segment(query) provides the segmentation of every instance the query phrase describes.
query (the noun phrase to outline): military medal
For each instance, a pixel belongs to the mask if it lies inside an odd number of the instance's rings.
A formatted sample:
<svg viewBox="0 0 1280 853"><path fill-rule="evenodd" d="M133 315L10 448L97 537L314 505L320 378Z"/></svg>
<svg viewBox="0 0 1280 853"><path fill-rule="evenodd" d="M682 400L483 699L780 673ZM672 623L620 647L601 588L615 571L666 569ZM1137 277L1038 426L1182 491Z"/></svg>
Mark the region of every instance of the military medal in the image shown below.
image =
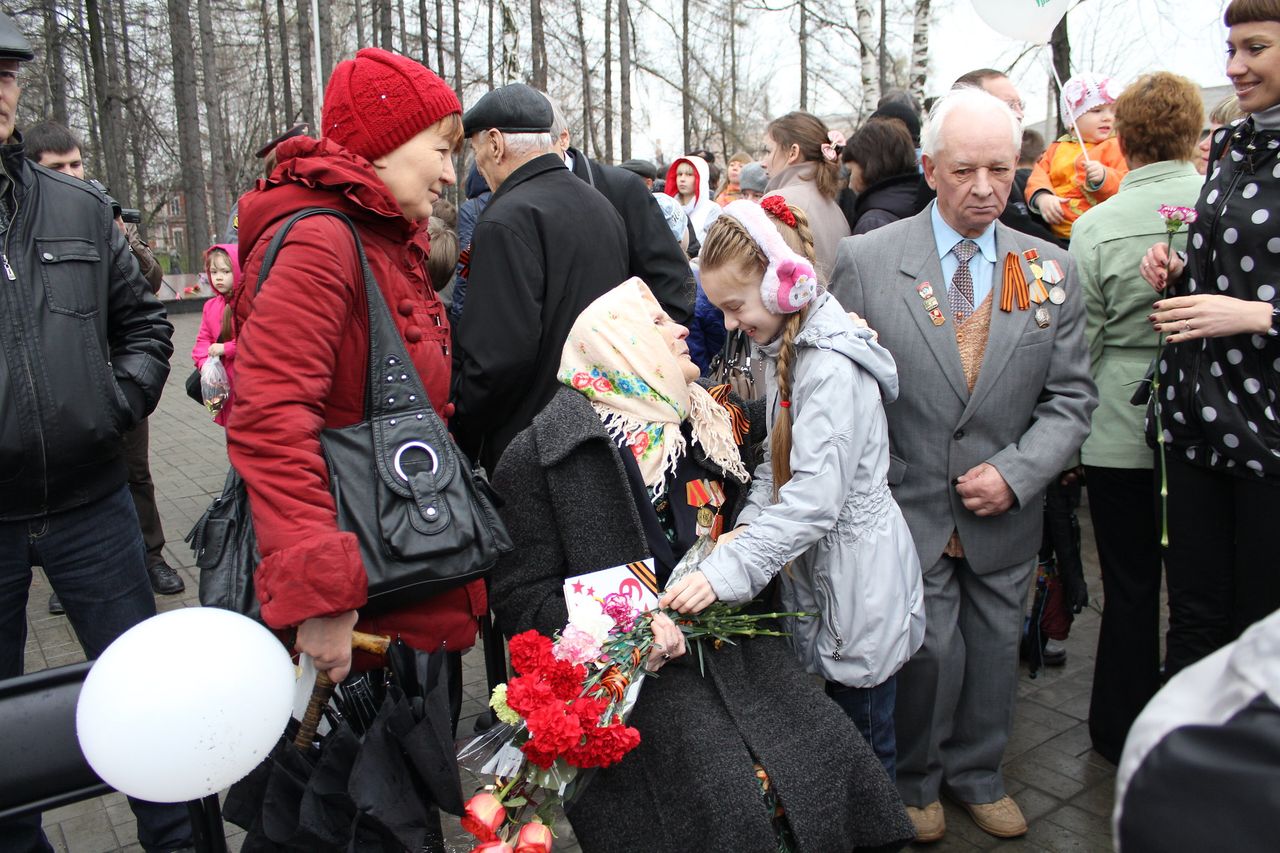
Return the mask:
<svg viewBox="0 0 1280 853"><path fill-rule="evenodd" d="M1029 249L1022 254L1028 262L1034 278L1034 284L1029 289L1029 301L1039 306L1049 297L1044 284L1044 269L1037 262L1039 258L1038 251L1034 249Z"/></svg>
<svg viewBox="0 0 1280 853"><path fill-rule="evenodd" d="M923 306L935 326L942 326L945 322L945 318L940 309L938 300L935 295L934 290L929 282L923 282L917 286L917 292L921 298Z"/></svg>
<svg viewBox="0 0 1280 853"><path fill-rule="evenodd" d="M1051 285L1048 294L1048 300L1054 304L1060 305L1064 303L1066 298L1065 288L1060 283L1066 278L1058 261L1050 260L1045 263L1043 273L1044 280Z"/></svg>
<svg viewBox="0 0 1280 853"><path fill-rule="evenodd" d="M1034 319L1038 327L1042 329L1050 327L1050 315L1048 310L1045 306L1041 305L1035 310Z"/></svg>
<svg viewBox="0 0 1280 853"><path fill-rule="evenodd" d="M696 521L696 532L698 536L709 536L714 540L723 528L723 520L719 513L719 509L725 502L725 496L721 484L713 480L701 479L691 481L686 484L686 495L689 506L697 508Z"/></svg>
<svg viewBox="0 0 1280 853"><path fill-rule="evenodd" d="M1066 293L1064 288L1059 285L1055 285L1049 290L1048 295L1049 301L1056 305L1060 305L1064 303L1066 298Z"/></svg>

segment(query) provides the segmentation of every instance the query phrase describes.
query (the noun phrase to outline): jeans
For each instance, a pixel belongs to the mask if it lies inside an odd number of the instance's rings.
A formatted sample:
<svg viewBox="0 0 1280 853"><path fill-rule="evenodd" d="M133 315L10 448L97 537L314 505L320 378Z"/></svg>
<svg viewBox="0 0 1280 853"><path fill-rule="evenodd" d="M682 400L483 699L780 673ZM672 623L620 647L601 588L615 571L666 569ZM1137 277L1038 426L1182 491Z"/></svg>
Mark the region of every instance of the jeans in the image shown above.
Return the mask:
<svg viewBox="0 0 1280 853"><path fill-rule="evenodd" d="M826 692L849 716L884 767L891 782L896 780L896 738L894 717L896 700L896 674L879 685L869 688L851 687L829 681L825 685Z"/></svg>
<svg viewBox="0 0 1280 853"><path fill-rule="evenodd" d="M23 674L26 633L26 608L33 566L41 566L62 602L77 637L88 659L96 659L115 638L157 612L145 566L143 541L128 486L123 486L96 502L67 511L24 521L0 521L0 680ZM192 845L187 807L183 804L154 804L130 798L130 804L137 818L139 841L148 852ZM0 824L5 851L52 851L41 829L39 813Z"/></svg>

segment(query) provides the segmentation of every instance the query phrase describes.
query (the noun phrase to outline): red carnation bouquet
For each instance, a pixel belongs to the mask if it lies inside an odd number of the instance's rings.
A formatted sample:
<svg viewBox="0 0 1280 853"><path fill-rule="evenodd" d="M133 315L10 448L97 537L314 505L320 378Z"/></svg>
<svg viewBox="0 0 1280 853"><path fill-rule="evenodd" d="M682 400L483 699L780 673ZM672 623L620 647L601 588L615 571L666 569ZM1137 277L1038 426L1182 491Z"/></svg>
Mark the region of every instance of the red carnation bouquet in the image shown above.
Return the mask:
<svg viewBox="0 0 1280 853"><path fill-rule="evenodd" d="M599 612L579 611L554 639L529 630L510 639L510 662L517 675L494 690L489 702L501 724L467 743L458 753L459 765L493 781L468 801L461 825L480 842L471 853L551 853L554 811L582 791L588 771L615 765L640 743L640 732L625 723L646 673L643 667L654 641L651 619L659 611L639 612L625 595L606 595ZM727 605L715 604L695 616L669 613L703 666L705 641L715 647L740 637L785 635L763 623L796 613L747 614Z"/></svg>

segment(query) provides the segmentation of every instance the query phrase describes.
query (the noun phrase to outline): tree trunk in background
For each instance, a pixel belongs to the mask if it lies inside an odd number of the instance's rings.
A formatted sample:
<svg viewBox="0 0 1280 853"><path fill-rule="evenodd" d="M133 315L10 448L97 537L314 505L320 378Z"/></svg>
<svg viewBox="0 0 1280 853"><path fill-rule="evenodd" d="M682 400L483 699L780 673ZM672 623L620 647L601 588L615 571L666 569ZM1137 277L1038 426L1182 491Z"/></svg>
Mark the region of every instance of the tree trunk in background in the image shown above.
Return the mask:
<svg viewBox="0 0 1280 853"><path fill-rule="evenodd" d="M85 75L85 104L96 105L96 95L92 75L92 63L90 57L89 39L85 37L85 9L83 0L76 0L74 15L76 39L75 47L79 54L80 65ZM89 148L87 159L92 162L98 162L105 156L103 144L99 129L100 112L97 108L87 110L89 137L87 141Z"/></svg>
<svg viewBox="0 0 1280 853"><path fill-rule="evenodd" d="M923 105L925 97L925 89L927 81L931 8L931 0L915 0L912 49L909 77L909 91L917 105Z"/></svg>
<svg viewBox="0 0 1280 853"><path fill-rule="evenodd" d="M333 68L335 64L332 17L332 5L327 2L318 2L319 12L319 25L321 56L321 80L319 88L322 94L327 85Z"/></svg>
<svg viewBox="0 0 1280 853"><path fill-rule="evenodd" d="M692 122L692 105L689 88L690 84L689 75L690 52L689 39L689 12L690 0L682 0L682 35L680 48L681 54L682 143L681 154L688 152L691 148Z"/></svg>
<svg viewBox="0 0 1280 853"><path fill-rule="evenodd" d="M420 36L421 60L422 64L429 68L431 67L430 54L430 40L428 37L428 7L427 0L419 0L418 5L418 9Z"/></svg>
<svg viewBox="0 0 1280 853"><path fill-rule="evenodd" d="M864 119L875 110L879 98L878 75L873 64L872 47L875 42L872 24L871 0L855 0L856 21L859 44L860 72L862 91L860 118Z"/></svg>
<svg viewBox="0 0 1280 853"><path fill-rule="evenodd" d="M803 111L808 111L808 58L807 9L806 0L798 0L799 12L799 72L800 76L799 109Z"/></svg>
<svg viewBox="0 0 1280 853"><path fill-rule="evenodd" d="M304 121L316 128L314 76L314 37L311 20L311 0L297 0L297 21L301 90L301 110Z"/></svg>
<svg viewBox="0 0 1280 853"><path fill-rule="evenodd" d="M289 47L288 24L285 8L284 0L276 0L277 12L278 33L280 45L282 87L285 109L285 118L283 130L292 125L297 119L297 113L294 107L291 78L292 70Z"/></svg>
<svg viewBox="0 0 1280 853"><path fill-rule="evenodd" d="M89 37L89 47L92 63L94 101L98 115L101 138L101 155L96 165L101 169L111 192L125 198L130 195L125 156L124 124L121 99L111 84L108 73L103 22L98 0L86 0L85 5Z"/></svg>
<svg viewBox="0 0 1280 853"><path fill-rule="evenodd" d="M65 69L66 65L63 48L63 25L59 19L56 0L44 0L42 7L42 24L45 55L44 71L47 77L51 114L52 118L65 126L68 122L67 91Z"/></svg>
<svg viewBox="0 0 1280 853"><path fill-rule="evenodd" d="M393 25L391 15L391 0L374 0L377 11L380 47L390 52L393 48Z"/></svg>
<svg viewBox="0 0 1280 853"><path fill-rule="evenodd" d="M272 44L269 6L267 0L260 0L260 20L261 30L264 35L263 41L265 60L267 95L268 137L282 130L279 114L274 77L274 64L271 45Z"/></svg>
<svg viewBox="0 0 1280 853"><path fill-rule="evenodd" d="M135 226L140 236L145 240L147 235L148 214L146 173L143 152L148 136L144 128L142 111L134 78L134 69L131 59L129 23L124 0L119 0L117 16L125 78L125 91L128 116L128 145L132 161L134 193L128 200L121 200L123 205L135 207L143 213L142 221Z"/></svg>
<svg viewBox="0 0 1280 853"><path fill-rule="evenodd" d="M620 73L619 77L620 91L620 158L624 161L631 158L632 111L631 88L632 63L631 58L631 32L628 0L618 0Z"/></svg>
<svg viewBox="0 0 1280 853"><path fill-rule="evenodd" d="M501 33L502 49L502 59L500 81L503 86L521 79L519 46L520 26L515 13L505 0L499 0L499 9L501 13L502 25Z"/></svg>
<svg viewBox="0 0 1280 853"><path fill-rule="evenodd" d="M1052 52L1052 61L1059 77L1064 83L1071 77L1071 50L1067 22L1067 16L1064 16L1055 28L1051 37L1050 44ZM1058 136L1066 133L1068 129L1059 114L1056 120ZM1056 81L1050 81L1050 91L1059 94ZM1050 110L1050 115L1060 112L1056 110ZM1056 103L1057 99L1053 98L1050 103Z"/></svg>
<svg viewBox="0 0 1280 853"><path fill-rule="evenodd" d="M404 0L397 0L397 14L400 37L400 53L408 55L408 43L407 30Z"/></svg>
<svg viewBox="0 0 1280 853"><path fill-rule="evenodd" d="M738 102L739 98L738 83L738 63L737 40L736 34L738 25L737 15L738 5L738 0L729 0L728 5L729 28L730 94L730 108L729 121L732 133L736 137L738 133Z"/></svg>
<svg viewBox="0 0 1280 853"><path fill-rule="evenodd" d="M605 75L604 84L604 158L607 163L613 164L613 105L612 42L612 17L613 11L612 0L606 0L604 18L604 29L605 37L603 58Z"/></svg>
<svg viewBox="0 0 1280 853"><path fill-rule="evenodd" d="M443 0L435 0L436 26L435 25L437 59L435 69L443 80L447 74L445 69L444 30L444 10Z"/></svg>
<svg viewBox="0 0 1280 853"><path fill-rule="evenodd" d="M181 185L185 198L187 227L184 263L186 270L200 269L199 258L209 239L210 233L204 188L205 184L204 159L201 146L197 86L190 59L194 44L188 5L180 0L167 0L175 105L180 162Z"/></svg>
<svg viewBox="0 0 1280 853"><path fill-rule="evenodd" d="M495 55L494 44L494 17L495 11L494 4L495 0L487 0L487 43L489 47L486 58L487 62L487 75L486 79L489 90L493 90L495 86L494 57Z"/></svg>
<svg viewBox="0 0 1280 853"><path fill-rule="evenodd" d="M460 11L460 0L453 0L452 6L454 77L454 88L460 102L463 96L462 85L462 73L463 73Z"/></svg>
<svg viewBox="0 0 1280 853"><path fill-rule="evenodd" d="M879 13L879 26L877 48L877 64L878 86L881 97L890 87L888 76L888 70L891 58L888 51L886 42L887 36L887 0L880 0Z"/></svg>
<svg viewBox="0 0 1280 853"><path fill-rule="evenodd" d="M354 0L354 14L357 31L357 49L367 46L365 35L365 24L362 0Z"/></svg>
<svg viewBox="0 0 1280 853"><path fill-rule="evenodd" d="M215 44L210 5L210 0L197 0L198 23L200 35L199 53L204 80L202 87L209 143L210 185L212 200L211 211L215 232L221 237L228 221L229 203L225 135L226 127L220 106Z"/></svg>
<svg viewBox="0 0 1280 853"><path fill-rule="evenodd" d="M600 147L595 128L592 100L592 90L583 11L582 0L574 0L573 7L577 31L577 38L579 50L579 69L581 82L582 104L582 134L581 149L587 153L589 141L594 155L598 160L600 156Z"/></svg>
<svg viewBox="0 0 1280 853"><path fill-rule="evenodd" d="M531 0L530 9L530 22L532 66L530 85L544 92L547 90L547 62L542 4L541 0Z"/></svg>
<svg viewBox="0 0 1280 853"><path fill-rule="evenodd" d="M104 41L108 89L111 101L110 114L116 127L112 128L111 137L119 157L116 182L113 186L113 193L117 194L117 200L132 198L134 190L133 180L130 174L128 153L129 147L126 107L128 100L122 75L119 47L120 32L113 0L107 0L101 7L105 36Z"/></svg>

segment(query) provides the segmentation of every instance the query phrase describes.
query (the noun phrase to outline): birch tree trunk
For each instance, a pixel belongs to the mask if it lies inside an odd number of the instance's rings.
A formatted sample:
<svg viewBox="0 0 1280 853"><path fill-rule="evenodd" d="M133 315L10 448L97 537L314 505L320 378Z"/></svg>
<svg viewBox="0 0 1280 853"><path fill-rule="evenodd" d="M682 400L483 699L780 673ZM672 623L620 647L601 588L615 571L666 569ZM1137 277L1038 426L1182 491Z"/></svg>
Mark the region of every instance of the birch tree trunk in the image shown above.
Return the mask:
<svg viewBox="0 0 1280 853"><path fill-rule="evenodd" d="M681 69L682 130L682 145L681 154L688 152L691 148L692 122L692 104L690 96L689 63L690 65L689 22L690 0L682 0Z"/></svg>
<svg viewBox="0 0 1280 853"><path fill-rule="evenodd" d="M190 56L194 43L188 4L179 0L167 0L171 54L173 69L174 100L179 148L181 185L184 196L187 227L184 260L186 269L200 269L200 256L210 237L210 232L205 192L205 169L200 136L197 82Z"/></svg>
<svg viewBox="0 0 1280 853"><path fill-rule="evenodd" d="M41 7L43 36L45 51L44 67L47 78L52 118L65 126L68 122L67 91L63 45L63 25L59 18L56 0L44 0Z"/></svg>
<svg viewBox="0 0 1280 853"><path fill-rule="evenodd" d="M226 128L218 95L218 78L216 62L216 50L210 5L210 0L197 0L198 23L200 34L200 59L204 79L202 88L209 142L210 186L212 201L212 215L215 232L220 235L228 220L229 202L225 134Z"/></svg>
<svg viewBox="0 0 1280 853"><path fill-rule="evenodd" d="M530 7L530 26L532 59L531 86L545 92L547 88L547 58L546 54L543 10L541 0L531 0Z"/></svg>
<svg viewBox="0 0 1280 853"><path fill-rule="evenodd" d="M915 0L912 49L909 79L909 91L916 104L923 104L928 73L928 63L931 5L931 0Z"/></svg>
<svg viewBox="0 0 1280 853"><path fill-rule="evenodd" d="M798 0L799 12L799 49L800 77L799 110L808 112L808 58L807 7L806 0Z"/></svg>
<svg viewBox="0 0 1280 853"><path fill-rule="evenodd" d="M880 96L878 84L878 76L872 53L872 47L876 41L873 30L871 0L855 0L856 27L859 44L860 72L862 88L861 117L864 118L874 111Z"/></svg>

